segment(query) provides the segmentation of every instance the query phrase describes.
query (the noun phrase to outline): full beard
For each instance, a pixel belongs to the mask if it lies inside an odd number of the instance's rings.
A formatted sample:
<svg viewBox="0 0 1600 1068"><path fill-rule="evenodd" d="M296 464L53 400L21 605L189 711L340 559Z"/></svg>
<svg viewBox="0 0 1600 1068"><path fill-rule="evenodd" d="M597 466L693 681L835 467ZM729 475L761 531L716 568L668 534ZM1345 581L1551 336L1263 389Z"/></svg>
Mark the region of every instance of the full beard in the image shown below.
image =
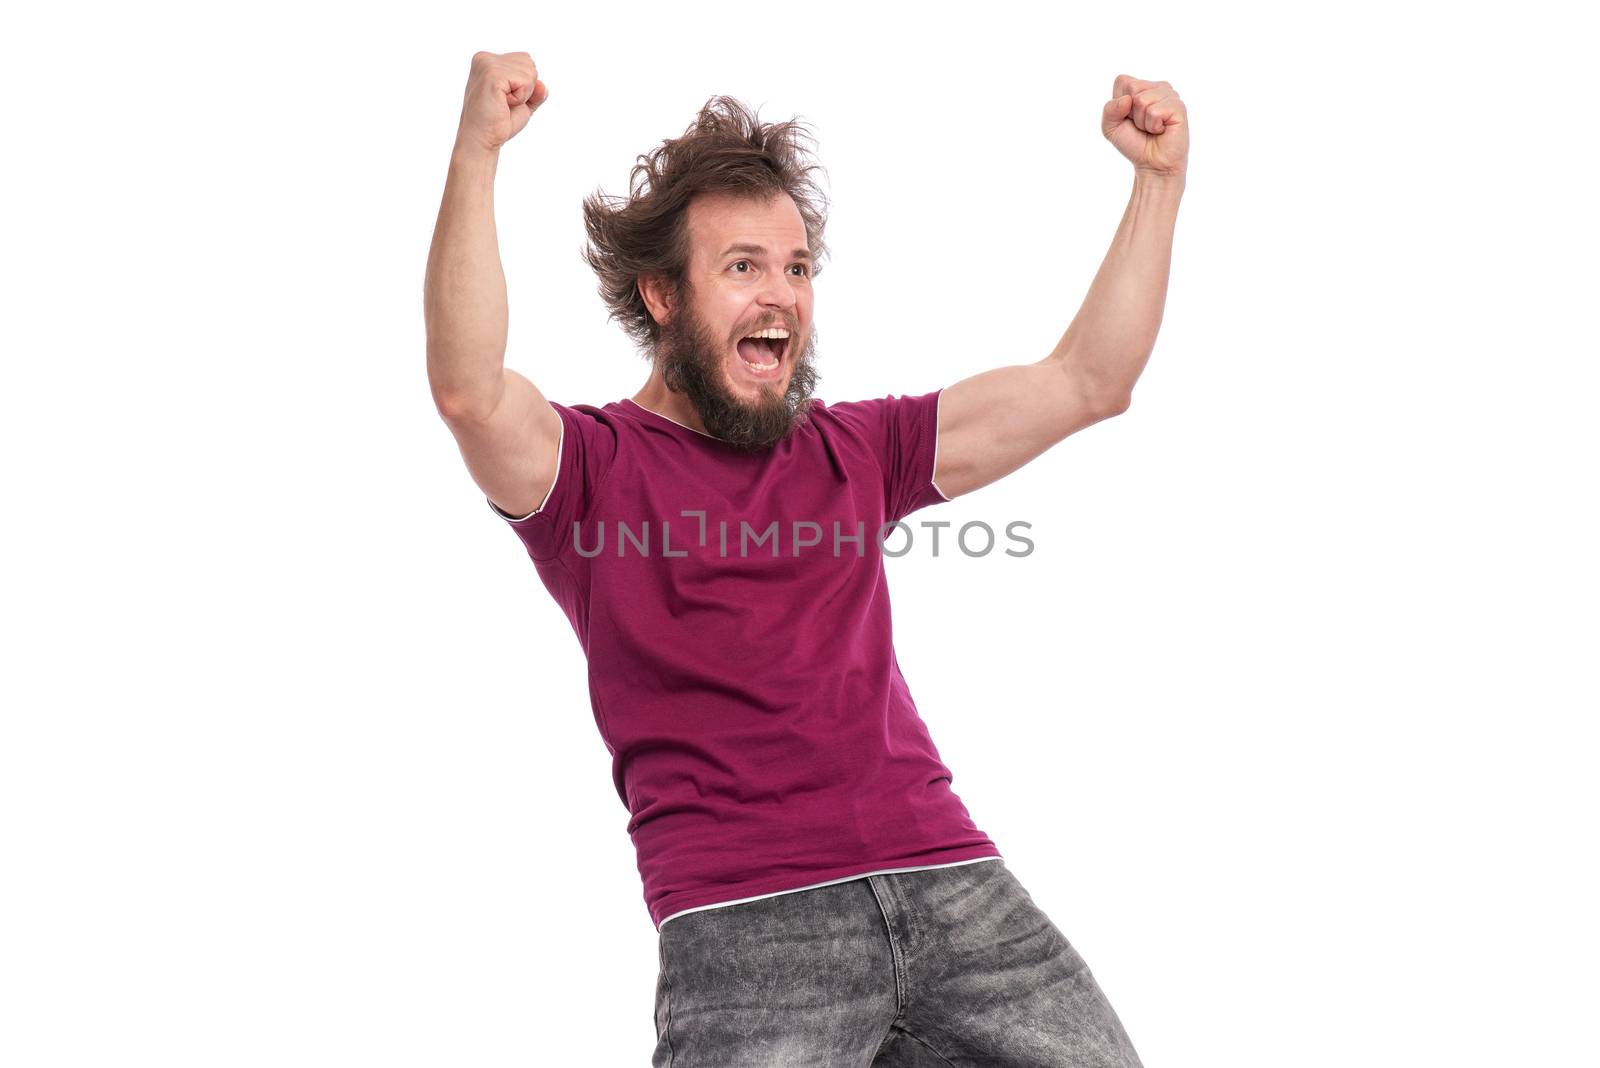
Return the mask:
<svg viewBox="0 0 1600 1068"><path fill-rule="evenodd" d="M773 447L804 422L812 403L812 395L819 377L815 367L815 330L808 331L804 350L795 355L785 351L783 359L790 362L787 384L781 394L773 385L761 384L758 398L750 402L733 393L725 378L730 345L715 339L693 312L672 317L663 327L655 357L667 389L685 395L699 416L707 433L739 449L753 452Z"/></svg>

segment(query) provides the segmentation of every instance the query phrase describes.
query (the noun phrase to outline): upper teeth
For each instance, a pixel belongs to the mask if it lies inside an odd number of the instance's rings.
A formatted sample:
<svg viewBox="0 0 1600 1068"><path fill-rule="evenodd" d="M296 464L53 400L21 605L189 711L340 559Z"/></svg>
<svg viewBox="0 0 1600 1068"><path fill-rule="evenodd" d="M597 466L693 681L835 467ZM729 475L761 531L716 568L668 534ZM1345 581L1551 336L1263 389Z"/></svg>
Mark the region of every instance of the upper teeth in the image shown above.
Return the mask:
<svg viewBox="0 0 1600 1068"><path fill-rule="evenodd" d="M748 337L761 338L784 339L789 338L789 332L783 328L768 328L757 333L746 336Z"/></svg>

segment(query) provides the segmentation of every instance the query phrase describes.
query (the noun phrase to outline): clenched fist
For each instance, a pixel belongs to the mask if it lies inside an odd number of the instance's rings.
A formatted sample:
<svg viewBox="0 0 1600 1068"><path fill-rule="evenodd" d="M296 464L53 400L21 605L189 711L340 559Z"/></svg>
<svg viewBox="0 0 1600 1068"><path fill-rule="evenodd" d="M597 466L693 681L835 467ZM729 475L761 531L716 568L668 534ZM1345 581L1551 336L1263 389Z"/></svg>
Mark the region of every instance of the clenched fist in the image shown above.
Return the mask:
<svg viewBox="0 0 1600 1068"><path fill-rule="evenodd" d="M457 137L458 143L494 151L521 131L533 113L548 97L548 87L537 77L537 68L527 52L497 54L481 51L473 55Z"/></svg>
<svg viewBox="0 0 1600 1068"><path fill-rule="evenodd" d="M1103 106L1102 133L1132 163L1136 171L1161 177L1180 178L1185 176L1189 143L1186 105L1168 82L1140 80L1127 75L1115 77L1111 100Z"/></svg>

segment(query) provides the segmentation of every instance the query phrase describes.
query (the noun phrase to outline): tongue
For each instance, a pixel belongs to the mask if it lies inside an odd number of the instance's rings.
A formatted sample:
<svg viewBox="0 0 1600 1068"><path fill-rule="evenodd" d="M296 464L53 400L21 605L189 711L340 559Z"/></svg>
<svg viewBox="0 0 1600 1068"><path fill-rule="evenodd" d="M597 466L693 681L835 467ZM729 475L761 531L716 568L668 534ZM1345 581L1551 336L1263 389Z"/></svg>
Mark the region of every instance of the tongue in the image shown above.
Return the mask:
<svg viewBox="0 0 1600 1068"><path fill-rule="evenodd" d="M751 363L766 364L777 357L779 343L776 339L756 338L746 338L740 340L737 345L739 355Z"/></svg>

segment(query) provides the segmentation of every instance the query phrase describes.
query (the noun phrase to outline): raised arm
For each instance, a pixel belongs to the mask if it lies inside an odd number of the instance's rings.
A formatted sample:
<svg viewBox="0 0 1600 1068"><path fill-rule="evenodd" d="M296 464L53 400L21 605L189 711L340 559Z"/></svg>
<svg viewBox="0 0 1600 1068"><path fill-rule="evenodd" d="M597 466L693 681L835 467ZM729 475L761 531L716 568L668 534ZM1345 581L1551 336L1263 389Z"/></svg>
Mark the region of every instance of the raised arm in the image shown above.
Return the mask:
<svg viewBox="0 0 1600 1068"><path fill-rule="evenodd" d="M473 56L461 118L429 257L424 288L428 375L435 405L454 436L473 479L492 503L514 517L538 509L555 479L561 431L561 419L530 380L504 367L508 321L506 285L498 250L492 193L500 147L523 127L549 94L527 52L500 55L480 52Z"/></svg>
<svg viewBox="0 0 1600 1068"><path fill-rule="evenodd" d="M1188 142L1186 107L1168 83L1143 81L1119 74L1102 116L1102 132L1134 165L1133 193L1111 246L1076 317L1050 354L1036 363L995 368L947 386L940 395L936 483L948 498L969 492L1013 472L1071 434L1128 409L1134 385L1153 350L1164 308L1176 218L1185 182Z"/></svg>

